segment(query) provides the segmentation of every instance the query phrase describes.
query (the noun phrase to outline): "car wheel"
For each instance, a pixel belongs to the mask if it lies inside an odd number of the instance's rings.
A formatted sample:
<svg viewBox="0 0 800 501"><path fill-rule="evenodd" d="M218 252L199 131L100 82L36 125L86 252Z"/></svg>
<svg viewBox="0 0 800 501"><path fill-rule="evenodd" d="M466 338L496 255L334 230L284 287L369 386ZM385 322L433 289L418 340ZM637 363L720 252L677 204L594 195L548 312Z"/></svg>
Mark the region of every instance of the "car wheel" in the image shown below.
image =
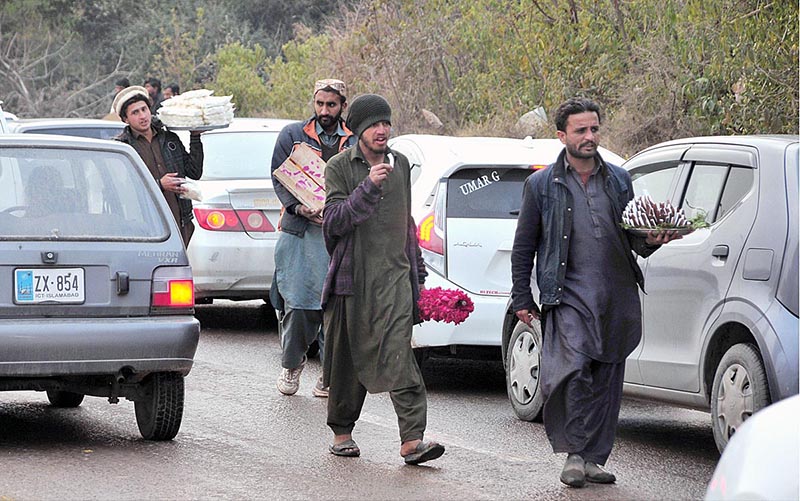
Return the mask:
<svg viewBox="0 0 800 501"><path fill-rule="evenodd" d="M769 404L770 400L766 373L759 352L753 344L740 343L733 346L726 352L720 361L713 380L711 400L712 425L715 442L721 453L731 437L751 415Z"/></svg>
<svg viewBox="0 0 800 501"><path fill-rule="evenodd" d="M83 394L66 391L52 390L48 390L46 393L49 401L53 406L63 408L71 408L78 407L82 402L84 398Z"/></svg>
<svg viewBox="0 0 800 501"><path fill-rule="evenodd" d="M136 419L141 435L147 440L170 440L176 436L181 425L184 402L184 379L182 375L174 373L154 373L144 383L145 398L134 402Z"/></svg>
<svg viewBox="0 0 800 501"><path fill-rule="evenodd" d="M540 321L535 319L532 328L522 322L518 322L510 338L506 354L506 380L508 396L514 412L519 419L526 421L540 421L543 404L539 381L542 336Z"/></svg>

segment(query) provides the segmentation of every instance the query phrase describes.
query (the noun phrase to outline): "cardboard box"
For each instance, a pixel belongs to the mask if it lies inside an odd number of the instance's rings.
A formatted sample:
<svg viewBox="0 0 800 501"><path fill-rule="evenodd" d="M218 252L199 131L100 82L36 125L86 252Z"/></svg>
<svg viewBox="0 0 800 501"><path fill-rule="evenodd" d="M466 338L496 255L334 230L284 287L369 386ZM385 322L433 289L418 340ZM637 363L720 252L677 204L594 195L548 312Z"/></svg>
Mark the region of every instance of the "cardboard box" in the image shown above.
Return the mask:
<svg viewBox="0 0 800 501"><path fill-rule="evenodd" d="M324 178L325 162L314 151L311 147L304 143L300 143L293 151L291 155L273 172L273 176L304 205L313 210L319 210L324 207L325 197L325 183Z"/></svg>

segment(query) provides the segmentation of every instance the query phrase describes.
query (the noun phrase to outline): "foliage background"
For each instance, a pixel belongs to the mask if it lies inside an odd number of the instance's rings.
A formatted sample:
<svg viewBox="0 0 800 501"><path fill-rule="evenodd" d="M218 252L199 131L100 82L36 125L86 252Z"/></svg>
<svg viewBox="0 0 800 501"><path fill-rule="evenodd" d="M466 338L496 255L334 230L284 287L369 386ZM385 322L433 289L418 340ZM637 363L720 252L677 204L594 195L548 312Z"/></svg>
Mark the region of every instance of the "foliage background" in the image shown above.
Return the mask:
<svg viewBox="0 0 800 501"><path fill-rule="evenodd" d="M302 118L311 115L310 92L315 78L338 77L348 82L351 96L367 92L383 93L393 105L395 133L424 132L461 135L553 136L552 123L517 124L520 116L540 106L550 115L562 100L578 94L596 99L605 111L605 144L625 156L662 140L693 135L760 133L798 133L798 2L781 0L375 0L293 0L175 0L166 3L153 0L4 0L0 5L0 95L5 109L23 117L56 116L102 117L110 107L115 79L126 75L134 85L153 75L165 85L176 81L183 90L206 87L221 95L233 94L239 115Z"/></svg>

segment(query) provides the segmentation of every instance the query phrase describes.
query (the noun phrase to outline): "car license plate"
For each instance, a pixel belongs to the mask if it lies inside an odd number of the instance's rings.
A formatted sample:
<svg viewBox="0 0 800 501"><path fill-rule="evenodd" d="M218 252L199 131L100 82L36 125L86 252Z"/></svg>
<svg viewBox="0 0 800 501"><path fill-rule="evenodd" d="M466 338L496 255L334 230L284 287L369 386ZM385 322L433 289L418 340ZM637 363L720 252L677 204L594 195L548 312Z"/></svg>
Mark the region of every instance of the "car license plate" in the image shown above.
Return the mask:
<svg viewBox="0 0 800 501"><path fill-rule="evenodd" d="M279 210L282 205L280 201L276 196L272 198L255 198L253 201L253 207L260 209L270 209Z"/></svg>
<svg viewBox="0 0 800 501"><path fill-rule="evenodd" d="M15 304L24 304L53 303L72 304L84 303L85 299L84 268L33 268L31 269L16 269L14 274Z"/></svg>

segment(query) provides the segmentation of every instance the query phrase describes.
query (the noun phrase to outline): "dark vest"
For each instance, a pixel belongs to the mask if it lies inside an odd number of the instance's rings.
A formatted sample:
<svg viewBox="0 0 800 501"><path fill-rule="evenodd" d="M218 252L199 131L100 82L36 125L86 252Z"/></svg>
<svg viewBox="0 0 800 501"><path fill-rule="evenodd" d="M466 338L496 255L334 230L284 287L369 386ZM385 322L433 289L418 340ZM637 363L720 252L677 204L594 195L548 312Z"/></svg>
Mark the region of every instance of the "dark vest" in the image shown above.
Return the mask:
<svg viewBox="0 0 800 501"><path fill-rule="evenodd" d="M322 159L326 162L333 156L339 152L339 143L338 141L331 146L324 145L324 142L321 142L321 147Z"/></svg>

